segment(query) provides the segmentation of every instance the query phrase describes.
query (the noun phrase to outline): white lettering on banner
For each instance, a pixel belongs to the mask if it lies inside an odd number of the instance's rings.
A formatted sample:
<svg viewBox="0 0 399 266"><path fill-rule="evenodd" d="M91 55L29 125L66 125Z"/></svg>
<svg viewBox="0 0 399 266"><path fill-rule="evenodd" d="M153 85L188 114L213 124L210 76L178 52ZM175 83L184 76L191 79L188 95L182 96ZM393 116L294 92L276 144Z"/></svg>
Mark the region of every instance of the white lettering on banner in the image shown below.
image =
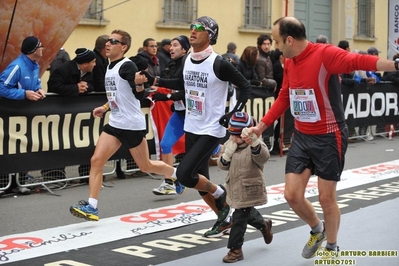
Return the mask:
<svg viewBox="0 0 399 266"><path fill-rule="evenodd" d="M395 115L399 115L398 102L398 93L387 93L377 92L371 95L368 93L357 93L357 102L355 102L354 94L349 94L348 97L347 103L345 107L345 118L348 118L349 115L351 115L355 118L365 118L369 116L377 117L384 116L389 116L391 112ZM376 103L379 103L381 107L378 109L376 109ZM362 107L366 109L361 110Z"/></svg>
<svg viewBox="0 0 399 266"><path fill-rule="evenodd" d="M262 98L255 98L247 102L244 108L244 111L249 113L250 115L254 117L256 121L260 121L263 117L269 110L274 102L274 97L269 97L264 99Z"/></svg>
<svg viewBox="0 0 399 266"><path fill-rule="evenodd" d="M7 154L12 154L61 150L60 149L66 150L70 149L72 145L77 148L82 148L91 146L95 146L102 128L109 120L109 112L106 113L104 120L98 119L92 119L91 111L83 113L58 115L55 114L46 116L42 115L34 116L30 122L26 116L14 116L8 118L8 129L5 128L4 118L0 118L0 141L4 144L4 131L9 133ZM148 132L145 139L149 140L154 138L152 124L150 120L150 108L141 108L147 120ZM4 145L0 145L0 155L4 154ZM88 120L91 124L83 126ZM72 131L72 137L70 134ZM91 143L92 139L94 143Z"/></svg>

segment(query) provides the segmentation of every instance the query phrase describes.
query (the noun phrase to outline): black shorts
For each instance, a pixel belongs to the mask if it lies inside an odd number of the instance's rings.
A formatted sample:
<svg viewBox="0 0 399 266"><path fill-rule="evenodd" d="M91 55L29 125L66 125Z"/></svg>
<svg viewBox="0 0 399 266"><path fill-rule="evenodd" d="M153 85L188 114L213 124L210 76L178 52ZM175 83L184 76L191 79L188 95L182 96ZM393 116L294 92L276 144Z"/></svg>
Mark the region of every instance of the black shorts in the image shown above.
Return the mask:
<svg viewBox="0 0 399 266"><path fill-rule="evenodd" d="M332 133L317 135L313 135L303 134L294 129L292 143L289 149L286 164L285 173L302 173L307 168L311 169L312 174L316 175L323 179L328 180L339 181L344 167L345 159L345 154L347 149L348 139L348 129L345 124L341 129L342 130Z"/></svg>
<svg viewBox="0 0 399 266"><path fill-rule="evenodd" d="M103 128L103 132L104 132L117 138L121 143L123 147L129 149L137 147L143 140L144 137L145 139L146 131L144 130L130 130L120 129L113 127L108 124L106 124Z"/></svg>

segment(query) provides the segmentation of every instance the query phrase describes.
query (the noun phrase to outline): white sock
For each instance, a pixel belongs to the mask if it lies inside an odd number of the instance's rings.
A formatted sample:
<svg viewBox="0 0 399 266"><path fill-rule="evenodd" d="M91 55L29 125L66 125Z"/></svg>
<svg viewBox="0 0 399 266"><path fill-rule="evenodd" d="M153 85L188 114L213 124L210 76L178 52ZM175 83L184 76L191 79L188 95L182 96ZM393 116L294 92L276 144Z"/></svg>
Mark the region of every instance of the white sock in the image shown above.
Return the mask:
<svg viewBox="0 0 399 266"><path fill-rule="evenodd" d="M173 174L170 176L173 178L177 178L176 174L177 170L177 168L173 168L174 170Z"/></svg>
<svg viewBox="0 0 399 266"><path fill-rule="evenodd" d="M217 190L213 193L212 194L215 199L218 199L222 194L223 196L224 190L219 186L217 186Z"/></svg>
<svg viewBox="0 0 399 266"><path fill-rule="evenodd" d="M95 208L96 209L98 204L98 200L94 198L89 198L88 200L89 204Z"/></svg>

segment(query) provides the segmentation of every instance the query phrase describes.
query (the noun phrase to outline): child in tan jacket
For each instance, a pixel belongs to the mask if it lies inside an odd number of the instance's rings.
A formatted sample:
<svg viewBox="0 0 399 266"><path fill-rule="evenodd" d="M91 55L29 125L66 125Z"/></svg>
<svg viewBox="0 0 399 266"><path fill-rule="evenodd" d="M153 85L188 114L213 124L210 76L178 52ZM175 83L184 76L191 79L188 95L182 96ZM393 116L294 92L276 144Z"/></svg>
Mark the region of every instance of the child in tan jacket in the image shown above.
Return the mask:
<svg viewBox="0 0 399 266"><path fill-rule="evenodd" d="M264 219L255 206L263 205L267 203L266 187L263 172L263 168L270 156L269 152L266 145L262 140L258 138L250 145L246 144L240 137L243 129L255 125L253 120L246 112L235 112L230 120L228 129L230 133L230 138L224 143L218 163L219 168L228 171L226 179L227 201L230 206L235 209L233 216L233 225L231 229L228 243L229 253L223 258L223 262L233 263L243 259L242 247L244 240L244 235L248 224L260 230L266 244L272 243L273 235L271 230L273 222L269 219Z"/></svg>

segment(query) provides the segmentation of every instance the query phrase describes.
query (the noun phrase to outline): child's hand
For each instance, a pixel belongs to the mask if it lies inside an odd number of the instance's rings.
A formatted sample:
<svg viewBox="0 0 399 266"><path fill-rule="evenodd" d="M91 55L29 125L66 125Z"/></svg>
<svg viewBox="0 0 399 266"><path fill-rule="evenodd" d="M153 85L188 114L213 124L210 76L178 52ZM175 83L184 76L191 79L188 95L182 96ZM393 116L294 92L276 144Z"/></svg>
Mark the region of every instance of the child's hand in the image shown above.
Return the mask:
<svg viewBox="0 0 399 266"><path fill-rule="evenodd" d="M225 147L224 152L222 156L225 161L230 162L232 157L238 146L236 142L230 140Z"/></svg>
<svg viewBox="0 0 399 266"><path fill-rule="evenodd" d="M253 133L250 135L248 134L250 134L248 130L248 128L244 128L242 131L242 135L244 135L250 138L251 140L251 147L255 147L259 145L260 144L260 140L258 136L256 135L258 134Z"/></svg>

